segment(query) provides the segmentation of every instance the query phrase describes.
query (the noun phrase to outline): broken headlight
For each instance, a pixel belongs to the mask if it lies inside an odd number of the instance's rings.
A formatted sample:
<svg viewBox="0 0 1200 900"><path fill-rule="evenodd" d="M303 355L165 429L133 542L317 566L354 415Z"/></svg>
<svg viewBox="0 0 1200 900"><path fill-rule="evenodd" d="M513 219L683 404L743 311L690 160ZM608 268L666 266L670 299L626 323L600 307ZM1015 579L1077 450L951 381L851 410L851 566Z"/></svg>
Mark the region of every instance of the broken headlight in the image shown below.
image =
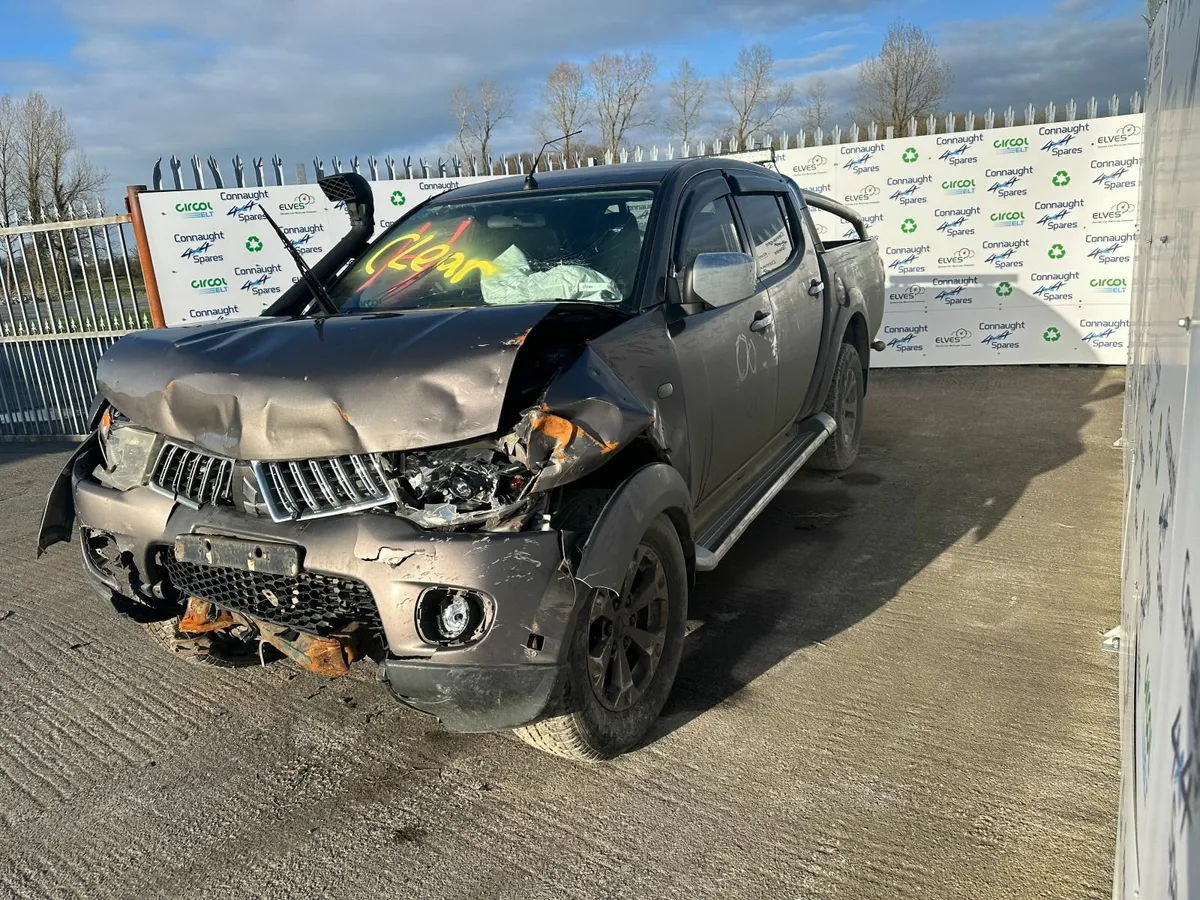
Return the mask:
<svg viewBox="0 0 1200 900"><path fill-rule="evenodd" d="M117 490L125 491L144 483L158 438L155 433L135 425L110 406L103 413L97 431L103 463L94 470L93 474L103 484Z"/></svg>
<svg viewBox="0 0 1200 900"><path fill-rule="evenodd" d="M458 448L397 454L393 461L395 481L399 489L398 512L424 527L450 527L482 523L492 525L515 516L527 501L533 477L527 469L496 449L483 448Z"/></svg>

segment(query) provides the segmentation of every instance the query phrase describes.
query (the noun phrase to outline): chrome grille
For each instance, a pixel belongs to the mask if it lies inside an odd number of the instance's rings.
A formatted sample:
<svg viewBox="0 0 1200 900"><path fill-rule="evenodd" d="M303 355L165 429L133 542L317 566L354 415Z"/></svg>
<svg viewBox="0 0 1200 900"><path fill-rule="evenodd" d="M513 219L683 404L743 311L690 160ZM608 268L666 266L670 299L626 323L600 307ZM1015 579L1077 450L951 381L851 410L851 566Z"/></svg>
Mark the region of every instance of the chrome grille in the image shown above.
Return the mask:
<svg viewBox="0 0 1200 900"><path fill-rule="evenodd" d="M166 440L158 456L150 480L151 487L192 505L197 506L207 503L229 502L231 498L231 485L234 462L230 459L216 456L182 446Z"/></svg>
<svg viewBox="0 0 1200 900"><path fill-rule="evenodd" d="M253 462L253 466L260 489L272 518L279 522L300 519L308 519L363 510L393 502L395 498L377 458L373 455L358 454L339 457L280 462Z"/></svg>

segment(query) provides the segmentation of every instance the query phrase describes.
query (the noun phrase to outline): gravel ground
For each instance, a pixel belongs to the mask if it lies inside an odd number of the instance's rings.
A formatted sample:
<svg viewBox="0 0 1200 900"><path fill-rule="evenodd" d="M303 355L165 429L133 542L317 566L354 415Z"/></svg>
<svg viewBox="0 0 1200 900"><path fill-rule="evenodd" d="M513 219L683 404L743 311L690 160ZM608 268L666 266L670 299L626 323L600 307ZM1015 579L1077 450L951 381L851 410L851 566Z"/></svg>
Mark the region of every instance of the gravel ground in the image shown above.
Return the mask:
<svg viewBox="0 0 1200 900"><path fill-rule="evenodd" d="M35 524L63 448L0 447L0 542L12 564L0 596L0 897L209 897L596 898L1108 898L1110 894L1118 789L1117 656L1100 652L1099 636L1119 620L1121 369L1015 368L892 371L873 374L862 460L844 477L800 474L693 595L691 616L703 623L690 637L677 687L653 740L636 753L597 768L546 757L504 735L454 736L382 695L369 667L338 683L282 666L230 672L171 660L85 590L74 544L33 562Z"/></svg>

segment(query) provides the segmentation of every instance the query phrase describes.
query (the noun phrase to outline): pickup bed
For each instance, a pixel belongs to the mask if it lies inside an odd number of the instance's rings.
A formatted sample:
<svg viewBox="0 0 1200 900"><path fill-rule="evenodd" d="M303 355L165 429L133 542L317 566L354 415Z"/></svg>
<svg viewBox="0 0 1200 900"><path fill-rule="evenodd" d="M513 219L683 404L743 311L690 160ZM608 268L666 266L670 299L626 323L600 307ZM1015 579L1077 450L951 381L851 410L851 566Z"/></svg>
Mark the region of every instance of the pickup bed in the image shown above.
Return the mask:
<svg viewBox="0 0 1200 900"><path fill-rule="evenodd" d="M870 357L883 312L884 273L877 245L854 212L759 165L704 158L678 162L597 167L494 180L438 194L375 238L370 185L356 174L338 174L319 182L328 198L345 203L352 227L344 239L257 319L130 333L100 359L92 435L77 450L50 491L37 551L70 539L77 519L84 570L100 595L178 655L230 666L286 656L323 675L341 676L356 659L372 659L391 694L454 731L512 730L540 749L583 760L610 757L636 746L659 715L676 675L695 573L712 569L802 464L842 471L858 453ZM810 207L844 218L850 238L825 246L816 234Z"/></svg>

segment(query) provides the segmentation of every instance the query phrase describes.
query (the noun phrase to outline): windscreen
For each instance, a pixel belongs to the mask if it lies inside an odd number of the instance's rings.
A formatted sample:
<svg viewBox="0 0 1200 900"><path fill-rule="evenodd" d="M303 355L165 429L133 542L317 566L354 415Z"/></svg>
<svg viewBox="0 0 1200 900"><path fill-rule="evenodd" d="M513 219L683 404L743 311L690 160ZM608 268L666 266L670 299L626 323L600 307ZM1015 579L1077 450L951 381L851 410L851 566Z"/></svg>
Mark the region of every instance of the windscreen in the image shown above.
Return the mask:
<svg viewBox="0 0 1200 900"><path fill-rule="evenodd" d="M632 300L654 192L648 188L604 191L537 192L474 200L435 202L395 224L339 279L330 292L341 312L490 305L553 301L593 302L617 306Z"/></svg>

